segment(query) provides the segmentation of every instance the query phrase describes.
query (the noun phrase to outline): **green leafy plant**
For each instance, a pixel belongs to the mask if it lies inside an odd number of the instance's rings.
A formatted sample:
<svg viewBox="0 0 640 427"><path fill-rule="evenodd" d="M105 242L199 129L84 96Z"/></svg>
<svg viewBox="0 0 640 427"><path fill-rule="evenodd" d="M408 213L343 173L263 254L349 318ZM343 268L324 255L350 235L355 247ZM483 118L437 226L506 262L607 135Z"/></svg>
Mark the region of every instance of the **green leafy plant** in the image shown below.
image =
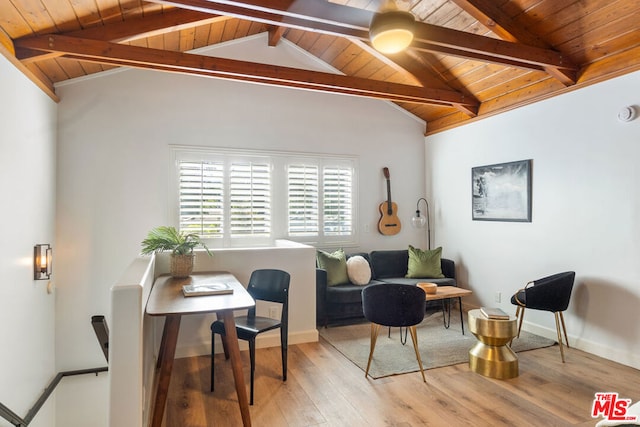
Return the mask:
<svg viewBox="0 0 640 427"><path fill-rule="evenodd" d="M194 248L199 246L205 249L210 257L212 254L208 248L197 234L189 233L180 233L175 227L165 226L160 226L151 230L142 242L142 248L141 253L144 255L166 251L170 251L175 255L187 255L192 254Z"/></svg>

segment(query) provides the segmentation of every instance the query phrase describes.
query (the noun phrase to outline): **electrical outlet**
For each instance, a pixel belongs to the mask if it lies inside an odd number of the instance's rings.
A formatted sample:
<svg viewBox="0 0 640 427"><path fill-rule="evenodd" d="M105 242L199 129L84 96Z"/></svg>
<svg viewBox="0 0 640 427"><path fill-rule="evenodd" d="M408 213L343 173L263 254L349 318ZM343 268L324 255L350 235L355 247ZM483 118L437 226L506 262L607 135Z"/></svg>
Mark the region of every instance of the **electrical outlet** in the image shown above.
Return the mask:
<svg viewBox="0 0 640 427"><path fill-rule="evenodd" d="M270 306L269 309L269 317L276 320L279 318L278 315L278 307L276 306Z"/></svg>
<svg viewBox="0 0 640 427"><path fill-rule="evenodd" d="M494 301L497 303L500 303L501 301L501 292L496 292L494 297Z"/></svg>

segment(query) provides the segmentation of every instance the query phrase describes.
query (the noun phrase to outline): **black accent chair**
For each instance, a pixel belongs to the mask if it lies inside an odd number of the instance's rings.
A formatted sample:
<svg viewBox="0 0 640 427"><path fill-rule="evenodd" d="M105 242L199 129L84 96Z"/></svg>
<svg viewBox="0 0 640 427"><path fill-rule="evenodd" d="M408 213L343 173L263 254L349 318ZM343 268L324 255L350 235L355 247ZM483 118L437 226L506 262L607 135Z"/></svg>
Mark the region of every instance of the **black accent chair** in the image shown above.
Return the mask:
<svg viewBox="0 0 640 427"><path fill-rule="evenodd" d="M519 318L518 337L522 326L525 308L553 312L555 316L556 327L562 362L565 362L564 352L561 331L561 326L565 337L566 346L570 348L564 320L563 313L568 307L575 278L575 272L571 271L567 271L542 278L534 281L528 282L525 288L521 289L512 296L511 303L517 306L516 317Z"/></svg>
<svg viewBox="0 0 640 427"><path fill-rule="evenodd" d="M253 405L254 399L255 346L256 336L261 333L280 328L281 350L283 374L283 381L286 381L287 372L288 322L288 299L290 280L290 275L286 271L271 269L261 269L252 272L247 289L248 293L256 300L268 301L282 304L280 320L256 315L256 310L255 306L249 309L246 316L235 317L236 328L238 339L247 340L249 345L250 361L250 405ZM224 322L220 319L211 324L212 337L211 352L211 391L214 391L214 340L215 334L221 334L225 357L229 358L226 342Z"/></svg>
<svg viewBox="0 0 640 427"><path fill-rule="evenodd" d="M425 292L420 288L412 285L402 284L376 284L365 287L362 291L363 312L366 319L371 322L371 338L370 351L365 376L367 378L379 331L382 326L393 327L407 327L410 333L423 380L426 383L424 371L418 347L416 327L424 318L426 306Z"/></svg>

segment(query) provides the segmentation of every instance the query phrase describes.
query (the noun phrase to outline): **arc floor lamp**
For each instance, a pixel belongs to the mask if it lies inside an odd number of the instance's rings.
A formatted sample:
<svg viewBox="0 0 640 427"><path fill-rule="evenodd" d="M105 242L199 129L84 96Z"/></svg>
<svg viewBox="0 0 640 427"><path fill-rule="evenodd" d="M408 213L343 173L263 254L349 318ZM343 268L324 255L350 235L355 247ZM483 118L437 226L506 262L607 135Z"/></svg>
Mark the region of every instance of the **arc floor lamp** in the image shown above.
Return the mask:
<svg viewBox="0 0 640 427"><path fill-rule="evenodd" d="M423 228L426 224L427 228L428 249L431 249L430 229L429 210L429 205L427 199L422 197L418 199L416 206L416 211L414 216L411 221L413 226L416 228ZM420 206L420 201L424 201L426 207L424 216L421 215Z"/></svg>

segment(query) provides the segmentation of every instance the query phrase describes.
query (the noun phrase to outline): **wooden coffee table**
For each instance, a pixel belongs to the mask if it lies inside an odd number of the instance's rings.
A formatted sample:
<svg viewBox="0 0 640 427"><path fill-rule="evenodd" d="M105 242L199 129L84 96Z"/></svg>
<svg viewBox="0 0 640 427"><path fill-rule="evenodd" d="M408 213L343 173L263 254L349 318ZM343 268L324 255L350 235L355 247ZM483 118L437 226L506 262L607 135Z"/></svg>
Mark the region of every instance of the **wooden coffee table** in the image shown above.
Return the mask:
<svg viewBox="0 0 640 427"><path fill-rule="evenodd" d="M450 324L451 308L451 298L457 298L459 306L462 333L464 336L464 325L462 307L461 298L472 294L472 291L454 286L438 286L435 294L426 294L426 301L440 300L442 301L443 319L445 328L449 328ZM445 317L445 303L447 306L447 314Z"/></svg>

